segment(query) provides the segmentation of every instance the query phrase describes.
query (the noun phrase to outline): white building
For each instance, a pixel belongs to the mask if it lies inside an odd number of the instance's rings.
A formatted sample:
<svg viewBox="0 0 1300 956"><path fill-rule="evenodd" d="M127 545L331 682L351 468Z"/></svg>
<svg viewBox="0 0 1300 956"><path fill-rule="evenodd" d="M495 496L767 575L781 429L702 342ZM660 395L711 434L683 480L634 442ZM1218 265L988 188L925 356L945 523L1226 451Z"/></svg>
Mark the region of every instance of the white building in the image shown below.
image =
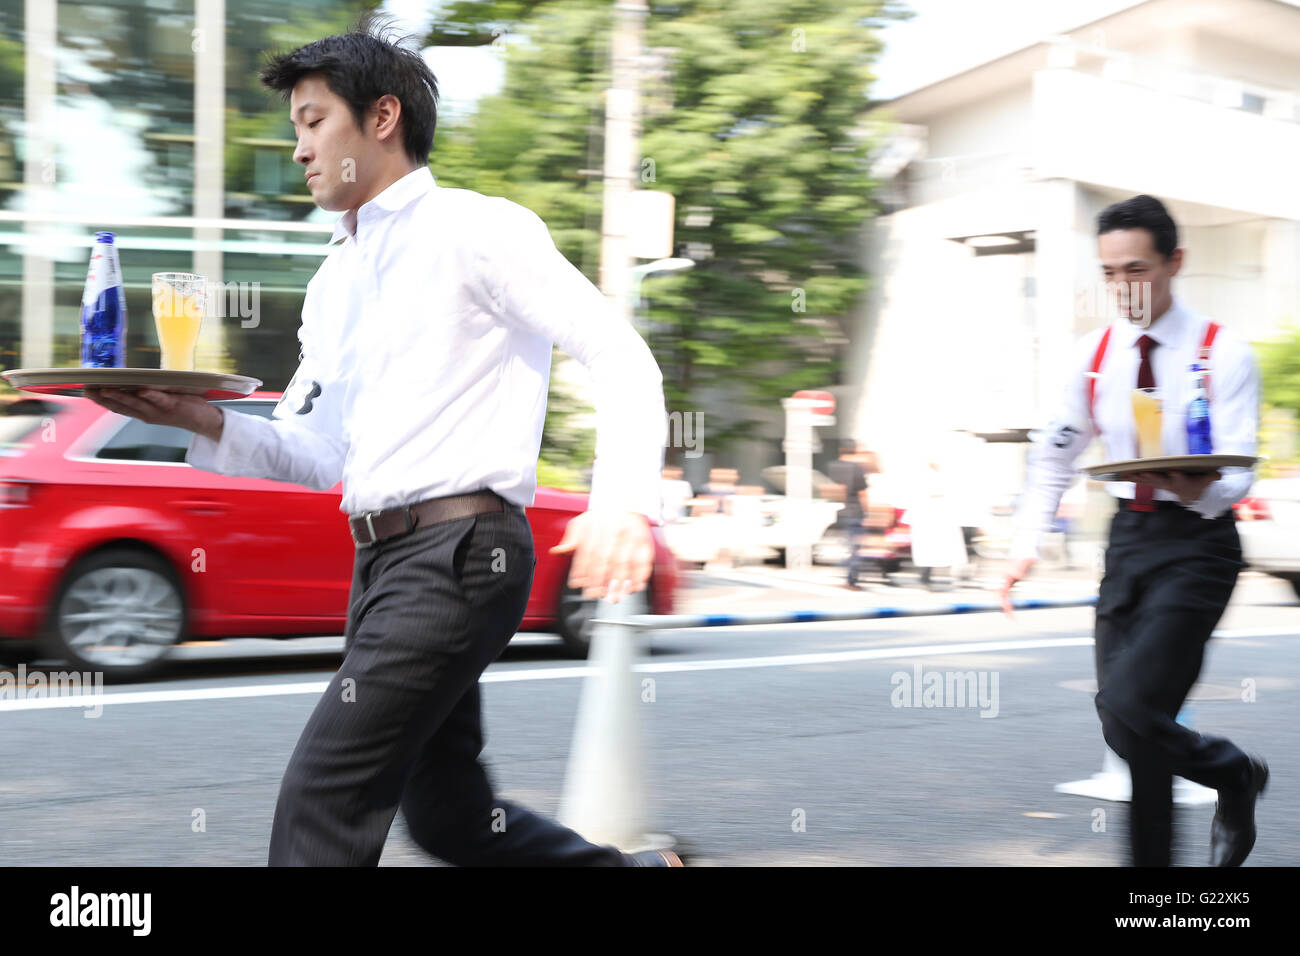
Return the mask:
<svg viewBox="0 0 1300 956"><path fill-rule="evenodd" d="M868 268L874 280L851 351L847 379L858 386L840 402L852 432L878 450L887 473L907 475L959 429L982 432L1031 427L1043 422L1058 402L1073 344L1082 333L1108 321L1097 287L1095 219L1105 205L1141 192L1164 200L1178 225L1187 257L1174 294L1251 340L1259 341L1300 318L1300 6L1278 0L1150 0L909 92L888 103L878 118L895 125L877 168L888 179L892 210L869 227ZM1019 490L1024 446L972 443L964 454L946 456L987 500Z"/></svg>

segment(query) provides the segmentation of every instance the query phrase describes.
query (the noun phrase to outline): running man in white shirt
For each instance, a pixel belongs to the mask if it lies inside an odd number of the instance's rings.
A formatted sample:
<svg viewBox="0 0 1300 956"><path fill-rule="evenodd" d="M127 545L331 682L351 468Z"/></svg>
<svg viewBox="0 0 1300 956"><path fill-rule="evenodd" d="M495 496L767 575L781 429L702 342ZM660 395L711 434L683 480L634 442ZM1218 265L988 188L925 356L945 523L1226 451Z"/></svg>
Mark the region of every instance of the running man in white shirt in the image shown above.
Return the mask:
<svg viewBox="0 0 1300 956"><path fill-rule="evenodd" d="M437 81L418 53L365 29L312 43L271 60L260 79L287 98L307 187L321 209L342 211L330 253L308 286L302 314L300 367L270 421L219 409L194 396L102 390L91 397L114 412L195 431L187 461L206 470L291 481L323 490L343 481L343 501L357 546L343 663L306 725L282 782L271 836L270 865L376 865L399 805L415 840L436 857L461 865L682 865L670 851L629 854L599 845L514 803L496 797L481 761L479 676L507 645L523 617L536 561L524 507L533 501L553 341L591 371L597 415L597 448L589 510L573 519L556 551L573 553L569 584L614 602L646 587L654 557L650 525L660 523L660 475L666 426L661 372L641 337L607 310L601 293L559 253L537 215L505 199L437 186L427 167L436 121Z"/></svg>
<svg viewBox="0 0 1300 956"><path fill-rule="evenodd" d="M1230 599L1243 560L1231 506L1247 494L1254 476L1250 468L1226 468L1208 473L1150 472L1135 474L1135 483L1109 483L1108 490L1120 500L1111 527L1096 615L1095 650L1098 690L1095 702L1106 743L1129 763L1132 780L1130 835L1133 865L1166 866L1171 864L1172 777L1179 776L1218 790L1220 799L1212 825L1210 862L1221 867L1240 865L1255 844L1254 805L1268 778L1268 766L1225 739L1199 734L1175 720L1200 671L1205 646ZM1096 434L1101 436L1108 462L1138 458L1132 393L1135 388L1159 387L1164 407L1161 436L1164 455L1185 455L1189 451L1184 411L1192 398L1190 364L1209 356L1213 452L1255 456L1259 398L1256 362L1247 343L1184 306L1171 295L1171 282L1183 262L1174 222L1158 199L1140 195L1106 208L1098 218L1099 255L1105 280L1117 284L1120 316L1111 326L1086 335L1068 373L1063 408L1030 453L1027 483L1017 515L1011 569L1002 588L1003 607L1010 613L1009 594L1037 560L1039 535L1050 528L1064 491L1076 477L1074 463ZM1132 283L1150 294L1131 296Z"/></svg>

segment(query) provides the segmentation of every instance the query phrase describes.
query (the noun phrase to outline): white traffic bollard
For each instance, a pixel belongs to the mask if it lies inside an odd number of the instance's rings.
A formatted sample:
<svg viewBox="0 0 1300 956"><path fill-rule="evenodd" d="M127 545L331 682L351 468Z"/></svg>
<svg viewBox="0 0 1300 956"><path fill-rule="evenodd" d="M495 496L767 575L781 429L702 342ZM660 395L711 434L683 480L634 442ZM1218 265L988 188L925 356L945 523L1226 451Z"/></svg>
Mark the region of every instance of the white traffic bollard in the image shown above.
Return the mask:
<svg viewBox="0 0 1300 956"><path fill-rule="evenodd" d="M1085 779L1055 785L1053 789L1057 792L1116 802L1129 802L1131 798L1131 775L1125 762L1110 748L1105 747L1102 770ZM1203 805L1217 801L1217 791L1179 777L1175 778L1172 793L1174 803L1184 805ZM1190 723L1190 709L1179 714L1179 723Z"/></svg>
<svg viewBox="0 0 1300 956"><path fill-rule="evenodd" d="M639 686L635 671L641 637L634 628L612 623L593 624L588 662L590 670L583 685L558 820L593 843L614 845L626 852L666 847L665 838L647 834ZM615 604L601 600L596 617L620 622L641 611L645 592L638 592Z"/></svg>

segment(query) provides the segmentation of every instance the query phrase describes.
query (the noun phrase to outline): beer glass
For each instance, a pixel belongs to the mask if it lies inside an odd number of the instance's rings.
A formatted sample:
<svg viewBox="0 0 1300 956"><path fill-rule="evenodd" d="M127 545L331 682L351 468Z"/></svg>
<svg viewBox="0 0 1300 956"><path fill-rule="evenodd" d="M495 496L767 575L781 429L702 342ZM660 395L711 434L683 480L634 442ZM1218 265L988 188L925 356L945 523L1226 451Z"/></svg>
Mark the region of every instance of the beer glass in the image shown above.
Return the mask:
<svg viewBox="0 0 1300 956"><path fill-rule="evenodd" d="M161 353L160 367L164 369L194 371L195 352L205 308L206 281L204 276L187 273L157 273L152 276L153 310Z"/></svg>
<svg viewBox="0 0 1300 956"><path fill-rule="evenodd" d="M1132 391L1132 404L1138 440L1138 458L1150 458L1162 456L1162 445L1161 432L1162 420L1161 397L1158 388L1137 388Z"/></svg>

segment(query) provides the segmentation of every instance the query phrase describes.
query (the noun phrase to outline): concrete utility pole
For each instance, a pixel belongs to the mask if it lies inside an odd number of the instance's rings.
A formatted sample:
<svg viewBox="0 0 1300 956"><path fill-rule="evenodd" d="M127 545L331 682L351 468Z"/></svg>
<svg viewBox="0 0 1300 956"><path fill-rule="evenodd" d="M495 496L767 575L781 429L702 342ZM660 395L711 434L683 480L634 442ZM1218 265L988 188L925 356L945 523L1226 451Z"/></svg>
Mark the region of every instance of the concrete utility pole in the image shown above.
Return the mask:
<svg viewBox="0 0 1300 956"><path fill-rule="evenodd" d="M56 164L57 112L57 4L42 0L25 0L24 105L27 134L24 180L27 208L34 220L23 225L29 240L22 253L20 365L28 368L53 366L55 262L52 249L54 229L39 218L57 210L56 184L58 173Z"/></svg>
<svg viewBox="0 0 1300 956"><path fill-rule="evenodd" d="M640 67L647 7L645 0L618 0L615 5L615 19L612 43L611 86L606 92L606 112L602 233L600 276L601 289L617 315L630 323L633 317L630 290L632 280L630 240L633 229L630 196L636 187L635 168L638 162L639 136Z"/></svg>
<svg viewBox="0 0 1300 956"><path fill-rule="evenodd" d="M195 58L194 106L195 112L194 187L194 217L201 220L224 219L224 196L226 0L196 0L192 48ZM210 305L214 302L213 292L221 287L223 280L222 228L203 226L194 229L195 248L192 271L206 276ZM226 367L225 323L209 312L202 324L197 359L197 368L215 370Z"/></svg>

